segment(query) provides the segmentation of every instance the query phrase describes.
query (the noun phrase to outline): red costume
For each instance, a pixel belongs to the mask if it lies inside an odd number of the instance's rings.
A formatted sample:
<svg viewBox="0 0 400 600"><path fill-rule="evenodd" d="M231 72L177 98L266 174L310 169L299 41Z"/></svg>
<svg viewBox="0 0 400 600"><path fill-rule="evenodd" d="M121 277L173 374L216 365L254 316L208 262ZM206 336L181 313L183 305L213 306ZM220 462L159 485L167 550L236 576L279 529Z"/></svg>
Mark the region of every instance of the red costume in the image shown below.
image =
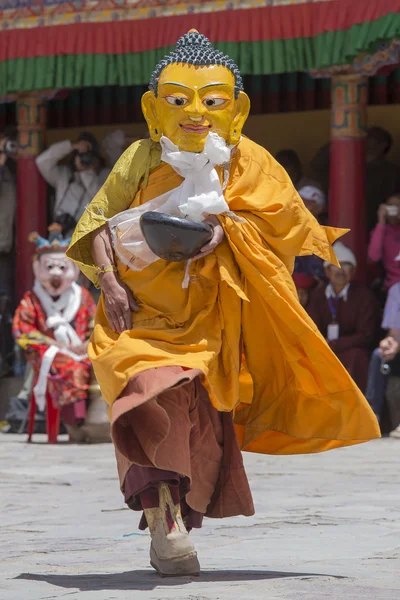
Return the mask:
<svg viewBox="0 0 400 600"><path fill-rule="evenodd" d="M36 278L34 289L24 295L15 313L13 324L13 334L18 344L24 349L27 360L31 363L35 374L34 391L38 408L44 408L40 403L41 388L50 395L55 406L62 408L61 417L66 424L74 426L77 420L85 419L87 392L90 374L90 363L86 354L86 344L92 332L95 304L88 291L75 283L77 271L72 263L65 256L67 242L60 239L58 228L55 235L50 242L36 236L35 241L39 240L34 266Z"/></svg>

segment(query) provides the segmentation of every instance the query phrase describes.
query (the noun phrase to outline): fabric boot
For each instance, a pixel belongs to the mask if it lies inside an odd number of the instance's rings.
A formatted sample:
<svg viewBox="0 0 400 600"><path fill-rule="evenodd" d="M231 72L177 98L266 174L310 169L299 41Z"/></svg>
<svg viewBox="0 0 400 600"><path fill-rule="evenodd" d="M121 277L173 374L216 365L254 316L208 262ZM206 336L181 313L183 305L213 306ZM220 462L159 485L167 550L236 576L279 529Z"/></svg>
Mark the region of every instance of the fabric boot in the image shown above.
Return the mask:
<svg viewBox="0 0 400 600"><path fill-rule="evenodd" d="M163 577L169 576L200 575L200 567L195 549L183 522L179 503L175 504L172 498L171 492L167 484L162 483L159 488L159 506L155 508L143 508L151 534L150 562L154 569Z"/></svg>

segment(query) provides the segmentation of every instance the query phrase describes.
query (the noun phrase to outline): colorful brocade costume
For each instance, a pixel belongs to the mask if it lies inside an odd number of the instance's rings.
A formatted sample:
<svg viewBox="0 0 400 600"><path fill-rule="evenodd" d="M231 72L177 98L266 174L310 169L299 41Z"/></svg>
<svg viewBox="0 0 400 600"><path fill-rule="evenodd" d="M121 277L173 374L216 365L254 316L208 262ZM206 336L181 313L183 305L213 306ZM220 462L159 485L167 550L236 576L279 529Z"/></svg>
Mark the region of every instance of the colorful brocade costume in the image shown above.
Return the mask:
<svg viewBox="0 0 400 600"><path fill-rule="evenodd" d="M70 241L62 238L60 225L54 224L49 227L50 235L48 240L35 233L30 235L30 241L36 242L36 250L33 260L33 269L35 276L33 289L25 293L16 311L13 322L13 334L19 346L24 350L27 361L31 364L34 374L34 385L33 392L37 407L41 410L45 410L46 396L50 397L54 407L61 408L61 416L65 424L74 426L85 418L87 394L90 374L90 364L87 354L87 343L93 329L95 306L93 299L87 291L76 283L79 272L75 265L64 255Z"/></svg>
<svg viewBox="0 0 400 600"><path fill-rule="evenodd" d="M19 345L25 352L25 356L33 368L36 381L40 370L43 356L54 340L54 330L48 328L46 324L46 316L39 300L33 291L28 291L22 299L16 311L13 322L13 334ZM77 402L74 412L77 418L84 418L86 413L86 403L90 369L89 359L78 362L65 355L59 353L54 359L48 379L47 391L50 395L55 406L62 407ZM95 305L89 292L82 287L82 299L80 308L74 320L73 326L80 339L84 342L89 339L92 332L95 309Z"/></svg>
<svg viewBox="0 0 400 600"><path fill-rule="evenodd" d="M213 253L190 265L188 287L183 286L187 264L157 260L142 270L132 270L116 256L119 279L133 291L140 310L132 315L133 328L118 335L108 324L102 295L98 306L89 354L104 397L108 402L122 490L129 506L135 509L143 508L154 540L156 535L148 496L140 496L147 484L168 481L171 489L179 488L172 501L181 507L187 527L198 527L202 516L219 517L253 513L254 509L239 450L274 454L290 454L318 452L362 442L379 437L379 427L368 404L299 303L291 276L295 256L314 254L336 264L331 244L344 232L320 226L305 207L284 170L265 149L241 135L236 120L228 165L214 167L221 183L226 183L223 195L229 210L217 215L226 237ZM121 212L143 205L178 188L184 180L174 168L161 159L161 147L157 140L157 123L152 123L144 101L145 114L153 140L143 140L132 145L119 160L102 189L88 207L77 226L68 254L95 285L100 285L91 252L92 234ZM198 106L187 112L194 125L209 115ZM152 545L152 562L159 572L168 572L168 561L158 560ZM187 78L178 84L178 68L164 85L188 87ZM183 62L182 77L186 77L192 67ZM193 79L200 76L195 66L192 72ZM192 43L188 33L183 43ZM173 89L170 98L179 97Z"/></svg>

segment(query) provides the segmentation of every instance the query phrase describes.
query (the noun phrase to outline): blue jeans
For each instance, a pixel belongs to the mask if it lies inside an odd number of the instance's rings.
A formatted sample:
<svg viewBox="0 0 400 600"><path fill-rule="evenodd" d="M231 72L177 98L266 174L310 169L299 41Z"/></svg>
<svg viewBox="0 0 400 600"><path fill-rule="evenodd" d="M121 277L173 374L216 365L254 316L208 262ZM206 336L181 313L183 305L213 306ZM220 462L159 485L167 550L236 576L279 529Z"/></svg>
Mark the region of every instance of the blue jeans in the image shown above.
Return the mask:
<svg viewBox="0 0 400 600"><path fill-rule="evenodd" d="M384 408L386 392L389 376L381 373L382 358L378 348L374 350L374 351L371 357L369 367L367 389L365 394L368 401L379 422L382 417ZM389 363L391 370L391 374L400 375L400 357L398 354L394 360Z"/></svg>

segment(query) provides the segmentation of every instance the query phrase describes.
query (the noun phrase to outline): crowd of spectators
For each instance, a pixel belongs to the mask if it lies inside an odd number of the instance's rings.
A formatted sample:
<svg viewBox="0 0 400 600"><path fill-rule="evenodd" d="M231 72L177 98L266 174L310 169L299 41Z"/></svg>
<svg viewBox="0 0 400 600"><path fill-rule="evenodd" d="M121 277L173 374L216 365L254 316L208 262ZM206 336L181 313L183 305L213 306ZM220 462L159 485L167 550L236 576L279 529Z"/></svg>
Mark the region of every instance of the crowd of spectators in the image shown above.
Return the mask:
<svg viewBox="0 0 400 600"><path fill-rule="evenodd" d="M367 251L369 262L381 265L382 275L371 287L356 281L357 258L346 244L346 238L334 245L341 269L323 262L315 256L297 257L295 264L294 279L300 302L314 321L327 342L366 396L384 431L391 431L391 436L400 438L400 190L400 168L386 159L393 140L387 131L379 127L373 127L367 133L366 209L369 243ZM307 207L322 225L329 224L328 213L329 189L329 143L317 153L310 166L311 179L306 179L297 154L292 150L283 150L276 155L289 172L295 186Z"/></svg>
<svg viewBox="0 0 400 600"><path fill-rule="evenodd" d="M378 419L382 424L390 411L392 435L400 437L400 385L390 385L394 381L400 381L400 168L386 159L392 144L391 135L379 126L368 130L367 143L366 206L369 237L368 255L370 262L381 264L383 277L374 290L356 280L357 258L344 242L335 243L335 251L342 268L327 264L315 256L296 257L293 277L301 304L312 318L332 349L365 394ZM66 140L52 145L36 158L38 168L54 193L49 212L49 219L60 223L66 236L72 232L85 207L101 187L117 159L133 140L122 131L116 130L106 136L101 143L90 133L82 132L76 140ZM0 138L0 204L2 217L0 227L0 377L15 366L10 324L15 300L13 292L15 283L15 243L16 167L17 133L15 128L9 127ZM275 157L285 168L305 205L321 225L328 225L329 179L329 143L317 153L310 166L311 177L305 176L300 159L294 150L281 150ZM27 378L23 390L31 387Z"/></svg>

